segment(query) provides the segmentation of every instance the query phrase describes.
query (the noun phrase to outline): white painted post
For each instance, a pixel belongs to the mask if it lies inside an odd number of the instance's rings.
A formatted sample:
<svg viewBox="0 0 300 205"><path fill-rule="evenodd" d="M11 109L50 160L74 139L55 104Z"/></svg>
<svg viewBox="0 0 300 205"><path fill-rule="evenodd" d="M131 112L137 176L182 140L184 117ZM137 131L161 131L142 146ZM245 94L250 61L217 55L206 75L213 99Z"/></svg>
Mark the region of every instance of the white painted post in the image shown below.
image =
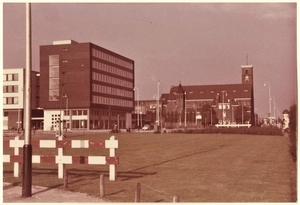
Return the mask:
<svg viewBox="0 0 300 205"><path fill-rule="evenodd" d="M64 172L65 166L62 160L64 155L64 148L58 148L58 156L56 157L57 161L56 159L57 162L56 162L58 165L58 177L59 179L63 179L64 175ZM58 140L63 140L63 136L62 135L58 137Z"/></svg>
<svg viewBox="0 0 300 205"><path fill-rule="evenodd" d="M115 148L118 148L118 144L115 145L116 142L115 137L116 136L111 136L109 142L108 140L109 144L109 146L108 144L110 150L109 152L109 156L111 157L115 157L116 155L116 154ZM116 167L116 165L112 164L113 165L109 165L109 180L111 181L115 181L116 179L117 172Z"/></svg>
<svg viewBox="0 0 300 205"><path fill-rule="evenodd" d="M19 177L21 169L20 169L21 167L19 162L14 162L14 177ZM15 145L14 148L14 155L19 155L20 151L20 147ZM15 143L17 143L18 140L19 142L19 136L17 136L13 139L15 139Z"/></svg>

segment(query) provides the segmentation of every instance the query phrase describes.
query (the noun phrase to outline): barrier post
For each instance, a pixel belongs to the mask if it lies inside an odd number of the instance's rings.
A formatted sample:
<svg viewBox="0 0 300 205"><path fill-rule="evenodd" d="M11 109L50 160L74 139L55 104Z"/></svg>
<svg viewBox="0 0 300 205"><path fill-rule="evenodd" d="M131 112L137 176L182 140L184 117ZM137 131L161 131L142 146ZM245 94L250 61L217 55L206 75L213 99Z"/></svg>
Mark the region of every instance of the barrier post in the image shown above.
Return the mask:
<svg viewBox="0 0 300 205"><path fill-rule="evenodd" d="M59 179L63 179L64 172L65 166L65 165L62 160L64 155L64 148L58 148L58 156L56 158L56 162L58 165L58 177ZM63 140L63 136L58 136L58 140Z"/></svg>
<svg viewBox="0 0 300 205"><path fill-rule="evenodd" d="M137 182L136 185L135 198L135 202L140 202L140 198L141 186L140 182Z"/></svg>
<svg viewBox="0 0 300 205"><path fill-rule="evenodd" d="M102 173L100 176L100 198L103 199L105 195L104 180L104 176Z"/></svg>
<svg viewBox="0 0 300 205"><path fill-rule="evenodd" d="M106 141L106 144L109 144L110 148L109 147L110 152L109 150L109 155L110 157L114 157L116 156L116 152L115 149L118 148L118 144L115 143L119 143L115 140L115 136L111 136L110 139L111 140ZM110 181L115 181L116 179L117 170L116 169L116 165L114 164L110 164L109 167L109 177Z"/></svg>
<svg viewBox="0 0 300 205"><path fill-rule="evenodd" d="M65 190L68 186L68 171L66 168L64 171L64 188Z"/></svg>
<svg viewBox="0 0 300 205"><path fill-rule="evenodd" d="M173 196L173 201L174 203L179 202L179 197L177 196Z"/></svg>
<svg viewBox="0 0 300 205"><path fill-rule="evenodd" d="M14 177L19 177L22 169L21 168L20 163L18 162L14 162ZM20 154L20 148L21 147L17 146L14 147L14 155L16 155L16 156ZM17 145L19 142L20 144L19 137L20 136L16 136L14 139L14 141L15 145Z"/></svg>

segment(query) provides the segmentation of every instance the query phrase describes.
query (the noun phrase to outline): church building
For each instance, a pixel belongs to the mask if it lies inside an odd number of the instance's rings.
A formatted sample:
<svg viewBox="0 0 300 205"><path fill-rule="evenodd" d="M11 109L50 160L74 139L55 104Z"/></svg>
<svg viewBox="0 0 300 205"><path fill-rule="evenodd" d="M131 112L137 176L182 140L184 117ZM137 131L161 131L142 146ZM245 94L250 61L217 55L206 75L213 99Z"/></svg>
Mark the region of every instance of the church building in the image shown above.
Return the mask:
<svg viewBox="0 0 300 205"><path fill-rule="evenodd" d="M180 84L177 86L172 86L167 98L164 103L163 120L167 127L174 127L174 125L181 127L202 126L212 126L214 125L222 127L235 126L246 126L255 125L254 101L253 78L253 65L241 65L242 82L239 84L227 84L205 85L184 85Z"/></svg>

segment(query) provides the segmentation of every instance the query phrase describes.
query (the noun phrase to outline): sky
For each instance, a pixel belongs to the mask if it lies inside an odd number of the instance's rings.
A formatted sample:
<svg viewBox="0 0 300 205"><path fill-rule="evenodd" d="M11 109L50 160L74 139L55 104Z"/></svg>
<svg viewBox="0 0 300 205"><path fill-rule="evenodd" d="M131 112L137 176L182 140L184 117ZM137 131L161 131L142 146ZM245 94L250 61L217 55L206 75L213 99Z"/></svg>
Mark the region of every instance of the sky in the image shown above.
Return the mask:
<svg viewBox="0 0 300 205"><path fill-rule="evenodd" d="M209 3L195 2L185 3L181 2L163 3L144 2L122 3L95 3L31 3L32 27L32 69L39 72L39 45L51 45L53 41L71 39L81 43L90 42L134 60L135 64L135 85L138 89L140 100L152 100L157 91L158 80L160 84L160 93L168 93L172 85L203 85L226 84L238 84L242 82L241 71L241 65L251 64L254 68L254 86L255 112L262 117L266 117L269 110L269 86L271 91L272 101L272 117L274 113L274 104L280 115L284 109L289 109L297 100L297 80L296 3ZM3 3L3 68L15 68L26 67L26 21L26 8L25 3Z"/></svg>

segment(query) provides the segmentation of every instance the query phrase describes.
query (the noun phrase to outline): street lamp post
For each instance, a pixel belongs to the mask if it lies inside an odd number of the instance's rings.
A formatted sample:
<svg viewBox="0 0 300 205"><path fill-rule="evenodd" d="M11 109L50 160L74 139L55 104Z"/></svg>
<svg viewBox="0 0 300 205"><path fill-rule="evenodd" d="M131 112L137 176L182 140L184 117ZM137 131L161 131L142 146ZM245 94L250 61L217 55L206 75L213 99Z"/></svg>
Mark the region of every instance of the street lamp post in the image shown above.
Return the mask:
<svg viewBox="0 0 300 205"><path fill-rule="evenodd" d="M157 114L156 119L157 117L157 122L158 128L160 124L159 113L159 91L160 81L158 81L157 88L157 111L156 116Z"/></svg>
<svg viewBox="0 0 300 205"><path fill-rule="evenodd" d="M211 120L211 127L212 125L212 108L210 108Z"/></svg>
<svg viewBox="0 0 300 205"><path fill-rule="evenodd" d="M137 86L136 88L135 86L134 91L136 91L137 101L137 127L139 130L139 94Z"/></svg>
<svg viewBox="0 0 300 205"><path fill-rule="evenodd" d="M222 93L222 102L223 100L222 109L222 124L224 124L224 94L225 92L227 97L227 91L221 91Z"/></svg>
<svg viewBox="0 0 300 205"><path fill-rule="evenodd" d="M242 102L242 124L244 124L244 111L243 110L244 102Z"/></svg>
<svg viewBox="0 0 300 205"><path fill-rule="evenodd" d="M31 91L30 87L31 83L32 58L31 37L31 3L26 3L26 63L25 92L25 97L26 95L25 102L25 132L23 150L23 164L22 193L22 197L32 197L32 155L31 132Z"/></svg>
<svg viewBox="0 0 300 205"><path fill-rule="evenodd" d="M70 115L69 115L68 110L68 96L66 95L64 95L63 98L66 98L66 108L64 116L69 116L69 117L68 118L70 119ZM67 124L67 119L66 121L66 126ZM63 120L64 120L64 119L63 118ZM69 120L68 120L68 121L69 121Z"/></svg>
<svg viewBox="0 0 300 205"><path fill-rule="evenodd" d="M273 102L274 114L273 112L274 115L274 119L276 123L276 109L275 100L275 96L272 96Z"/></svg>
<svg viewBox="0 0 300 205"><path fill-rule="evenodd" d="M186 117L187 119L186 112L186 96L187 96L185 91L184 95L185 99L184 97L184 103L185 115L185 130L186 128L187 122L186 121L187 121Z"/></svg>
<svg viewBox="0 0 300 205"><path fill-rule="evenodd" d="M264 86L267 86L268 84L269 88L269 117L271 117L271 90L270 83L266 82L265 81Z"/></svg>

